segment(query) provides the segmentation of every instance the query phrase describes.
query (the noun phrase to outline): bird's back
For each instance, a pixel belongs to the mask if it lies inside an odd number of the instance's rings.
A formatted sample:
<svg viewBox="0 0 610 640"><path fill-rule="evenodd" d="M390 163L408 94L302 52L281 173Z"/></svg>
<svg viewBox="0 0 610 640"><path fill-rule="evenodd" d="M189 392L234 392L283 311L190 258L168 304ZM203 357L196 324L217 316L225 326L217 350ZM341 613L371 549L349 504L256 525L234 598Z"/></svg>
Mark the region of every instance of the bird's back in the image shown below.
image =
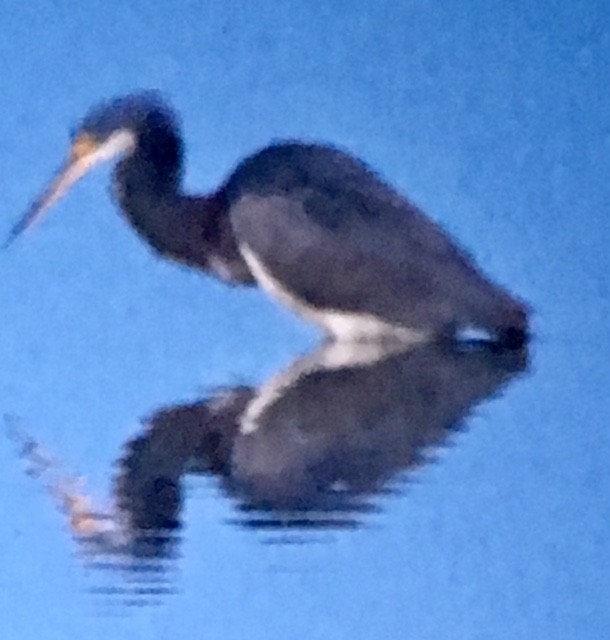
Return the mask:
<svg viewBox="0 0 610 640"><path fill-rule="evenodd" d="M239 244L244 245L267 272L291 295L311 308L363 314L383 319L389 323L439 332L450 326L479 325L494 331L501 330L505 323L525 322L522 306L482 275L470 257L437 225L359 160L335 148L314 144L284 143L268 147L241 163L225 185L231 206L231 218Z"/></svg>
<svg viewBox="0 0 610 640"><path fill-rule="evenodd" d="M338 236L342 241L352 243L366 253L379 253L387 260L401 262L405 259L406 239L428 253L454 260L460 254L465 255L447 235L403 196L399 194L360 160L342 151L328 146L297 143L286 143L270 146L242 162L227 183L227 192L234 203L243 195L289 197L302 203L311 222Z"/></svg>

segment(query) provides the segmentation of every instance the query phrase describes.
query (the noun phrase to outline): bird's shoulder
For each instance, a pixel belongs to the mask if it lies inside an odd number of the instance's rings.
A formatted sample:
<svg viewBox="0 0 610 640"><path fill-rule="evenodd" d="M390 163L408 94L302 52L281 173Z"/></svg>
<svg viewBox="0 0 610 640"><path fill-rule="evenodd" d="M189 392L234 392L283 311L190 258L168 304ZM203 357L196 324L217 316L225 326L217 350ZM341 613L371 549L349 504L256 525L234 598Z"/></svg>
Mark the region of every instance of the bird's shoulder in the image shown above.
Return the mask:
<svg viewBox="0 0 610 640"><path fill-rule="evenodd" d="M365 190L380 192L388 191L388 187L374 171L358 158L345 151L330 145L289 141L282 141L270 145L246 158L235 169L226 184L226 190L231 200L235 200L244 195L299 195L309 192L324 193L331 195L346 194Z"/></svg>
<svg viewBox="0 0 610 640"><path fill-rule="evenodd" d="M300 238L341 238L341 242L382 256L391 253L401 253L410 248L414 251L455 257L460 251L441 228L360 159L333 146L288 141L271 145L247 158L236 168L225 187L231 203L235 222L240 228L251 227L249 232L261 236L277 238L279 229L284 228L286 238L293 242Z"/></svg>

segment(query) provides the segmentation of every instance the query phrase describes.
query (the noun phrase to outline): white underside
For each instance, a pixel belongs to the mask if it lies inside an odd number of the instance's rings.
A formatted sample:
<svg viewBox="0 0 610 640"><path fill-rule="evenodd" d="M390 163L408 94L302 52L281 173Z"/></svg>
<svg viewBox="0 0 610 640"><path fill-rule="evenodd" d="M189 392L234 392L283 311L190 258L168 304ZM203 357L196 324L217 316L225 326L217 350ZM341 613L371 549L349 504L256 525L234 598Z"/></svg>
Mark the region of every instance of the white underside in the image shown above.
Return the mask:
<svg viewBox="0 0 610 640"><path fill-rule="evenodd" d="M293 294L283 287L281 283L273 277L254 253L246 244L241 244L239 248L252 274L265 291L274 298L307 320L320 327L327 333L337 340L348 342L371 341L389 339L412 343L421 343L429 340L431 336L428 332L401 326L394 325L370 314L344 312L332 309L318 309L310 306L297 298Z"/></svg>
<svg viewBox="0 0 610 640"><path fill-rule="evenodd" d="M384 359L409 350L412 346L404 342L395 341L391 342L369 342L357 344L354 342L340 341L326 344L315 352L299 359L286 370L274 376L260 387L240 418L240 432L245 435L253 433L258 429L265 414L286 392L291 386L297 383L299 379L315 371L324 371L351 368L369 367Z"/></svg>

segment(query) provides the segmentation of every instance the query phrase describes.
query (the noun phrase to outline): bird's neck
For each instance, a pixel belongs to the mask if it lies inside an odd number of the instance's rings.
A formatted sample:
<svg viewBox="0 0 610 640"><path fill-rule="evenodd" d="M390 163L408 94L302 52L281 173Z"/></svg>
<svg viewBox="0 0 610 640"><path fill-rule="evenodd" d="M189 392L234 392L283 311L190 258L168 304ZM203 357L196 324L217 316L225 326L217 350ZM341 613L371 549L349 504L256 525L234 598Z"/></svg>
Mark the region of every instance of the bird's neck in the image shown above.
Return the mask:
<svg viewBox="0 0 610 640"><path fill-rule="evenodd" d="M130 223L155 251L170 259L207 271L211 271L225 280L243 283L251 283L251 276L237 248L228 213L229 205L224 189L199 198L183 194L179 187L180 168L176 165L164 167L151 161L137 151L134 155L123 160L117 167L116 174L117 196L122 212Z"/></svg>

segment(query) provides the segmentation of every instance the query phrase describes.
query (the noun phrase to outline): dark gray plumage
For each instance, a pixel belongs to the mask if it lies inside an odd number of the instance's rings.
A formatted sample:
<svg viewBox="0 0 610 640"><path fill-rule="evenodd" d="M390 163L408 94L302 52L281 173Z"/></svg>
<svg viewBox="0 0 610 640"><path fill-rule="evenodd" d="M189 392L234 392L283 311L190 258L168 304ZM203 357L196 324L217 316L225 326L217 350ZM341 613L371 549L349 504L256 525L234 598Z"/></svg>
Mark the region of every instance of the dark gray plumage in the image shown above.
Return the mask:
<svg viewBox="0 0 610 640"><path fill-rule="evenodd" d="M526 314L523 306L482 274L471 259L435 224L358 160L339 150L324 146L287 143L267 148L242 163L228 181L226 187L232 224L236 235L296 302L303 312L321 310L370 315L392 325L417 329L436 335L453 331L456 327L477 326L501 335L512 329L525 330Z"/></svg>
<svg viewBox="0 0 610 640"><path fill-rule="evenodd" d="M481 273L470 257L438 226L355 157L329 146L289 142L272 145L244 160L221 187L209 196L193 197L181 193L182 142L174 116L155 93L127 96L94 109L84 120L75 137L67 165L14 229L13 238L56 202L67 189L98 162L121 155L115 174L116 195L125 217L148 243L162 255L214 273L227 281L250 285L257 281L276 297L341 340L386 337L429 339L453 334L461 328L474 327L487 331L491 337L511 346L519 346L527 339L527 311L524 305Z"/></svg>

